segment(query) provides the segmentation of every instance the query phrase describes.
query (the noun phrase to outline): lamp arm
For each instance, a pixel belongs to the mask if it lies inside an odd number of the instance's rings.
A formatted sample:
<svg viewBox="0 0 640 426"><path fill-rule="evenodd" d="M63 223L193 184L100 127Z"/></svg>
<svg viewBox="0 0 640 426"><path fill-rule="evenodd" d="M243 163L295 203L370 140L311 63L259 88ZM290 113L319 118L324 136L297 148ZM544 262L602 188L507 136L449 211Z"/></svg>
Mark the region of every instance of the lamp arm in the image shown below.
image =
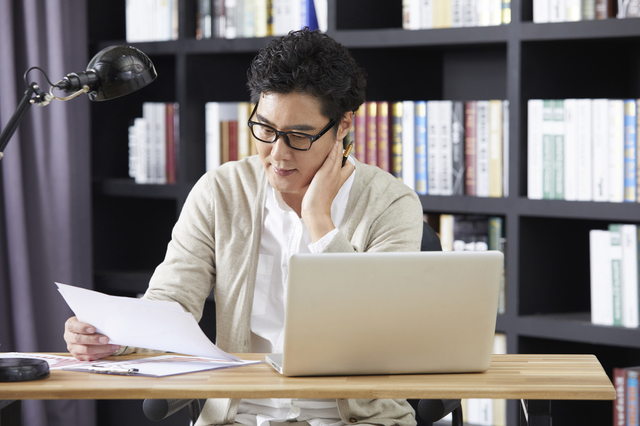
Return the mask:
<svg viewBox="0 0 640 426"><path fill-rule="evenodd" d="M25 113L33 103L44 103L47 95L40 88L37 83L33 82L27 88L22 98L10 120L0 136L0 159L2 159L4 150L19 124Z"/></svg>

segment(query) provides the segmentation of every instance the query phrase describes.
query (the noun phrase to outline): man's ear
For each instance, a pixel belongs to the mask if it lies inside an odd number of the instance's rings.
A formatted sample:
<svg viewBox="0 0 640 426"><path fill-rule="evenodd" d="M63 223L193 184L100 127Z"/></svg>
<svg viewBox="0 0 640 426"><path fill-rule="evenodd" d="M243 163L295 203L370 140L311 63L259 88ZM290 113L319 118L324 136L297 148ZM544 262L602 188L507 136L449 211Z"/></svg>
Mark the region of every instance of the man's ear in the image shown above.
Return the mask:
<svg viewBox="0 0 640 426"><path fill-rule="evenodd" d="M337 140L343 140L348 134L352 126L354 114L352 111L349 111L344 114L340 121L338 125Z"/></svg>

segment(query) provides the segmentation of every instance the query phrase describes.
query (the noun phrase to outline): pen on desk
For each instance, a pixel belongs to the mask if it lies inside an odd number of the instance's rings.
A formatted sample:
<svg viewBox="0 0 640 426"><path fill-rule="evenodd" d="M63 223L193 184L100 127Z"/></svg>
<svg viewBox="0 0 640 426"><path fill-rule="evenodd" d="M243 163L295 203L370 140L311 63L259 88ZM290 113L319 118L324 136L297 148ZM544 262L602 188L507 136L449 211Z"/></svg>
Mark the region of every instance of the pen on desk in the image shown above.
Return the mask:
<svg viewBox="0 0 640 426"><path fill-rule="evenodd" d="M343 154L342 165L343 168L352 150L353 146L353 142L349 142Z"/></svg>
<svg viewBox="0 0 640 426"><path fill-rule="evenodd" d="M98 365L92 365L89 369L90 372L105 374L128 375L138 373L140 369L134 368L127 369L123 368L117 368L105 367Z"/></svg>

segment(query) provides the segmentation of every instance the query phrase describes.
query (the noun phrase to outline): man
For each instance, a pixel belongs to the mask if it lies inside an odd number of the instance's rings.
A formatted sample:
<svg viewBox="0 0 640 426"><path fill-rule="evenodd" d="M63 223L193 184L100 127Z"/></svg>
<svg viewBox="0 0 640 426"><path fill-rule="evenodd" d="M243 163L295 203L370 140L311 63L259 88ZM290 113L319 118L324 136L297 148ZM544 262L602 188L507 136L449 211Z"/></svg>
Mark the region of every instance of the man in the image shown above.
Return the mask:
<svg viewBox="0 0 640 426"><path fill-rule="evenodd" d="M199 321L205 300L213 288L216 303L217 346L229 353L282 352L285 290L289 256L299 252L419 251L422 232L422 207L416 194L388 173L350 158L342 168L342 146L352 124L354 111L365 101L365 75L345 48L324 34L302 30L273 41L255 57L248 72L248 85L255 108L248 122L257 145L258 155L224 165L202 177L191 191L176 225L163 263L156 269L144 298L177 301ZM313 426L340 425L347 423L414 426L414 412L405 400L218 400L208 400L198 425L241 423L252 426L269 426L268 422L305 421ZM73 318L66 323L65 337L69 350L76 358L90 360L114 354L130 353L135 349L109 345L106 336L97 335L94 328Z"/></svg>

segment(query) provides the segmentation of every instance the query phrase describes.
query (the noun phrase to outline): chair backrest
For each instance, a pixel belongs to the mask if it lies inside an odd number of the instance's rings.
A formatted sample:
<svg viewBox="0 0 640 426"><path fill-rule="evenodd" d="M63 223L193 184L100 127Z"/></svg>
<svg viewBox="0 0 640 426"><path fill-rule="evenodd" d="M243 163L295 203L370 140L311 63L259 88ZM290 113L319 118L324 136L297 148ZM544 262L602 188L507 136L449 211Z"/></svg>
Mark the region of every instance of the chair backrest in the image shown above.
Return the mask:
<svg viewBox="0 0 640 426"><path fill-rule="evenodd" d="M440 240L436 233L430 226L427 222L423 222L423 232L421 244L421 251L442 251Z"/></svg>

